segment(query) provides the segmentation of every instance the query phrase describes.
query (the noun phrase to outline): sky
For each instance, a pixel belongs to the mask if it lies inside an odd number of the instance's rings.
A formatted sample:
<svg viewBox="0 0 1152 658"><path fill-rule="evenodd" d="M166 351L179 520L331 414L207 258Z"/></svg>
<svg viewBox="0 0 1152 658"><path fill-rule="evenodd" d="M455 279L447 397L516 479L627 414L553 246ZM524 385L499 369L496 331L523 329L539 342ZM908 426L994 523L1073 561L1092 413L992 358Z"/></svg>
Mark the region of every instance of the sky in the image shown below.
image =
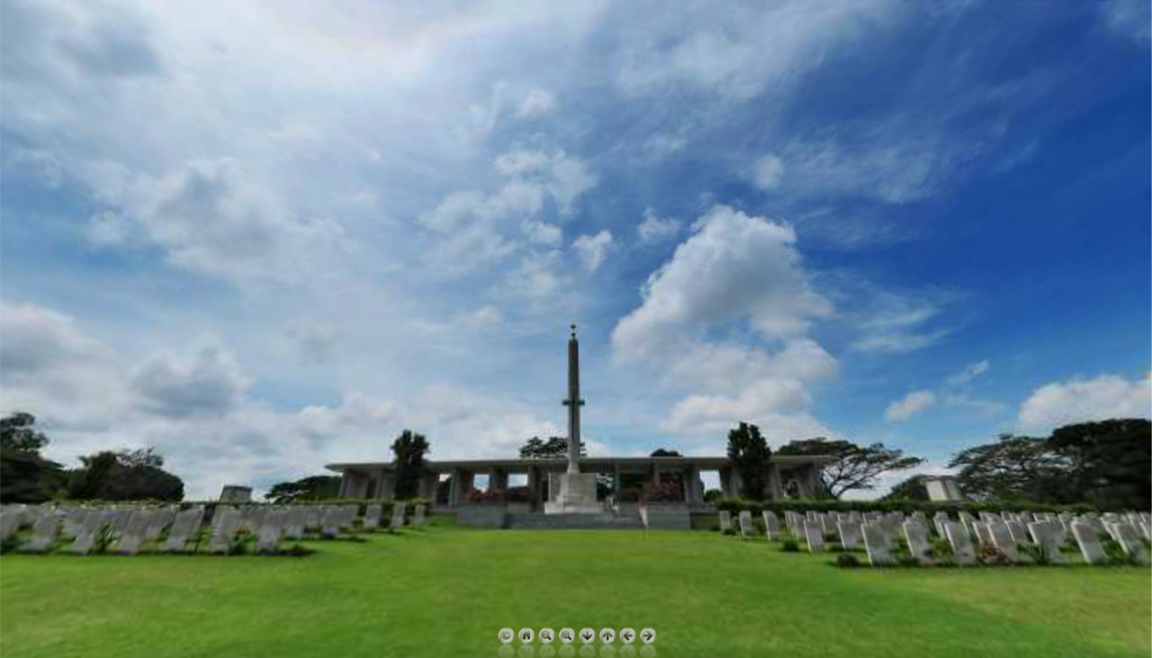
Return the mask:
<svg viewBox="0 0 1152 658"><path fill-rule="evenodd" d="M44 454L69 466L96 450L154 446L193 498L214 498L225 483L257 487L324 472L325 463L389 459L391 441L406 427L427 435L433 459L511 456L528 437L563 435L567 325L578 323L582 351L583 427L590 454L641 455L662 447L690 454L723 454L727 430L742 420L759 425L773 446L817 436L892 446L928 460L920 472L943 473L952 454L1006 432L1039 435L1073 421L1152 415L1148 370L1152 360L1150 19L1148 2L768 3L574 3L36 2L3 3L0 43L0 412L31 411L52 441Z"/></svg>

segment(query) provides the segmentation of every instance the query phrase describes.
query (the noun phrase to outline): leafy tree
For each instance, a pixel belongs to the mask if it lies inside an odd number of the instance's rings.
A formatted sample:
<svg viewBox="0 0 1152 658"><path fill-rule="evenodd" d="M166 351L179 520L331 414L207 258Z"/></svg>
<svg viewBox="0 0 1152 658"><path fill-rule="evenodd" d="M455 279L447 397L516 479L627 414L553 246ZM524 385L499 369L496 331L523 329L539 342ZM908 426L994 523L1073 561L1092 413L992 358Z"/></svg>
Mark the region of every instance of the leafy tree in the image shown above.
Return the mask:
<svg viewBox="0 0 1152 658"><path fill-rule="evenodd" d="M80 458L83 466L73 472L68 488L68 497L79 500L97 499L108 500L133 500L148 499L178 501L184 498L184 484L180 478L160 468L164 460L149 447L143 450L114 452L102 451Z"/></svg>
<svg viewBox="0 0 1152 658"><path fill-rule="evenodd" d="M532 437L519 450L519 459L543 459L566 458L568 449L568 443L565 437L549 437L546 442L538 437ZM587 456L585 444L581 443L580 450L581 456Z"/></svg>
<svg viewBox="0 0 1152 658"><path fill-rule="evenodd" d="M330 476L321 475L307 477L294 481L277 483L271 487L264 497L277 504L289 504L301 500L321 500L335 497L338 491L340 479L338 476Z"/></svg>
<svg viewBox="0 0 1152 658"><path fill-rule="evenodd" d="M967 496L977 499L992 499L1070 502L1076 499L1075 485L1070 479L1071 461L1055 451L1046 439L1008 434L1001 434L995 443L972 447L957 453L948 466L960 469L957 475L960 486Z"/></svg>
<svg viewBox="0 0 1152 658"><path fill-rule="evenodd" d="M49 442L48 438L42 433L34 429L35 417L31 414L24 412L16 412L0 420L0 447L36 454Z"/></svg>
<svg viewBox="0 0 1152 658"><path fill-rule="evenodd" d="M395 457L394 463L396 476L395 491L394 497L398 500L403 500L413 498L418 494L420 482L424 474L424 457L429 449L429 445L423 435L415 433L409 430L404 430L400 436L396 439L392 446Z"/></svg>
<svg viewBox="0 0 1152 658"><path fill-rule="evenodd" d="M1072 476L1072 484L1079 500L1087 500L1104 509L1122 509L1126 508L1147 509L1152 498L1152 422L1144 419L1114 419L1101 422L1084 423L1066 426L1055 430L1048 440L1051 449L1068 460Z"/></svg>
<svg viewBox="0 0 1152 658"><path fill-rule="evenodd" d="M681 453L677 451L660 448L652 452L650 456L653 457L682 457Z"/></svg>
<svg viewBox="0 0 1152 658"><path fill-rule="evenodd" d="M35 452L0 446L0 503L40 503L50 500L63 490L67 477L60 464L44 459Z"/></svg>
<svg viewBox="0 0 1152 658"><path fill-rule="evenodd" d="M733 463L743 483L745 496L761 501L765 495L771 461L771 450L757 426L741 422L739 427L730 431L728 437L728 457Z"/></svg>
<svg viewBox="0 0 1152 658"><path fill-rule="evenodd" d="M905 500L928 501L929 498L924 480L925 475L914 475L893 486L889 493L882 498L885 500Z"/></svg>
<svg viewBox="0 0 1152 658"><path fill-rule="evenodd" d="M839 498L848 491L873 489L882 475L895 471L906 470L924 463L922 458L903 455L903 451L885 447L881 442L862 447L845 440L828 440L821 437L807 440L793 441L779 449L778 455L817 455L830 456L835 458L821 469L821 483L826 493L834 498Z"/></svg>

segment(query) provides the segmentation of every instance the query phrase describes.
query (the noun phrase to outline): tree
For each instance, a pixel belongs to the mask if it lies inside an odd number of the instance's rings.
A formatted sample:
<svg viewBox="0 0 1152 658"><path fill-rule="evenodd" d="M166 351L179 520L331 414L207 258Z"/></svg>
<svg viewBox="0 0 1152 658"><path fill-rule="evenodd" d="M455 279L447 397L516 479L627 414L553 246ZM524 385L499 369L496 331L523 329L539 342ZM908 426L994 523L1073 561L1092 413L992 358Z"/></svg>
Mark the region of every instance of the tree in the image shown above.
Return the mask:
<svg viewBox="0 0 1152 658"><path fill-rule="evenodd" d="M547 459L566 458L568 449L568 440L563 437L549 437L546 442L537 437L532 437L519 450L519 459ZM586 447L582 442L580 448L580 456L586 456Z"/></svg>
<svg viewBox="0 0 1152 658"><path fill-rule="evenodd" d="M1107 421L1076 424L1058 428L1048 439L1049 446L1054 452L1068 460L1073 487L1079 500L1086 500L1104 509L1148 509L1152 494L1152 422L1144 419L1113 419Z"/></svg>
<svg viewBox="0 0 1152 658"><path fill-rule="evenodd" d="M32 428L36 419L31 413L17 412L0 420L0 503L40 503L51 499L63 489L67 477L60 464L42 458L38 451L49 443L48 437Z"/></svg>
<svg viewBox="0 0 1152 658"><path fill-rule="evenodd" d="M883 497L884 500L905 500L928 501L929 498L924 480L925 475L914 475L893 486L890 492Z"/></svg>
<svg viewBox="0 0 1152 658"><path fill-rule="evenodd" d="M653 457L682 457L681 453L677 451L660 448L652 452L650 456Z"/></svg>
<svg viewBox="0 0 1152 658"><path fill-rule="evenodd" d="M1075 485L1069 478L1071 461L1054 451L1046 439L1008 434L1001 434L995 443L968 448L956 454L949 464L949 468L960 468L957 476L960 486L967 496L977 499L1027 500L1039 502L1073 502L1076 498Z"/></svg>
<svg viewBox="0 0 1152 658"><path fill-rule="evenodd" d="M424 436L405 429L391 446L395 456L394 464L396 480L394 497L398 500L404 500L416 497L419 491L420 482L424 475L424 457L430 448Z"/></svg>
<svg viewBox="0 0 1152 658"><path fill-rule="evenodd" d="M340 477L319 475L307 477L294 481L277 483L271 487L264 497L277 504L288 504L304 500L320 500L336 497L339 487Z"/></svg>
<svg viewBox="0 0 1152 658"><path fill-rule="evenodd" d="M757 426L741 422L739 427L730 431L728 435L728 457L732 462L743 483L745 496L761 501L765 495L771 462L771 451Z"/></svg>
<svg viewBox="0 0 1152 658"><path fill-rule="evenodd" d="M160 468L164 460L151 448L133 451L123 450L118 452L102 451L80 458L83 466L73 472L68 488L68 497L79 500L101 499L106 500L139 500L146 499L176 501L182 500L184 495L184 484L180 478Z"/></svg>
<svg viewBox="0 0 1152 658"><path fill-rule="evenodd" d="M31 414L24 412L16 412L0 420L0 447L36 454L50 441L43 433L34 430L35 417Z"/></svg>
<svg viewBox="0 0 1152 658"><path fill-rule="evenodd" d="M864 448L845 440L829 440L822 438L794 441L780 448L777 454L784 455L830 456L834 459L821 469L821 481L824 491L833 498L839 498L848 491L873 489L882 474L913 468L925 462L922 458L907 456L900 449L891 449L878 442Z"/></svg>

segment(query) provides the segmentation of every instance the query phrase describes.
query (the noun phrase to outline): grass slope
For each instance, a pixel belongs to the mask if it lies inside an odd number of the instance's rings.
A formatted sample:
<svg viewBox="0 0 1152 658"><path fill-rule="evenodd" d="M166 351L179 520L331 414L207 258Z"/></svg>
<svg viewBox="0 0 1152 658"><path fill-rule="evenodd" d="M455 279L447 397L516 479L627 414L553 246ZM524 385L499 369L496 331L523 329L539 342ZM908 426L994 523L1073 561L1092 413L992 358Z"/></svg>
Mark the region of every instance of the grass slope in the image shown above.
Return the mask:
<svg viewBox="0 0 1152 658"><path fill-rule="evenodd" d="M1045 656L1148 656L1152 640L1150 570L1137 568L1033 568L842 570L828 565L832 558L782 553L764 541L744 541L707 532L640 533L623 531L503 532L440 527L373 536L368 543L316 542L317 554L307 558L211 557L89 557L7 555L0 559L0 653L6 658L53 657L294 656L498 656L497 631L503 627L656 628L658 656L740 655L806 657Z"/></svg>

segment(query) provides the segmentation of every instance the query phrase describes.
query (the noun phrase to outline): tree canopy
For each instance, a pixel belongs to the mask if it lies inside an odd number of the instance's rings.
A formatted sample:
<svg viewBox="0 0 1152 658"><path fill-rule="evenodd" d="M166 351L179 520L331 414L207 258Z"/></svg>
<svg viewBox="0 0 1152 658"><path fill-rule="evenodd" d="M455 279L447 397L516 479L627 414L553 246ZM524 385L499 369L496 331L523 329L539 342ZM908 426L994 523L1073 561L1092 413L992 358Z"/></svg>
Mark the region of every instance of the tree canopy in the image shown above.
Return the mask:
<svg viewBox="0 0 1152 658"><path fill-rule="evenodd" d="M835 458L821 469L821 483L827 495L838 498L848 491L874 489L883 474L912 468L925 462L922 458L904 455L903 451L886 447L881 443L875 443L868 446L860 446L845 440L829 440L820 438L789 442L778 450L778 455L823 455Z"/></svg>
<svg viewBox="0 0 1152 658"><path fill-rule="evenodd" d="M0 503L38 503L50 500L64 488L67 477L60 464L40 457L39 451L50 442L46 435L34 429L35 418L31 413L17 412L0 420Z"/></svg>
<svg viewBox="0 0 1152 658"><path fill-rule="evenodd" d="M568 443L566 438L552 436L545 441L537 437L530 438L519 450L519 459L546 459L567 457ZM581 443L580 450L581 456L587 456L585 444Z"/></svg>
<svg viewBox="0 0 1152 658"><path fill-rule="evenodd" d="M420 481L424 474L424 457L429 449L429 444L424 436L406 429L394 442L392 447L395 457L394 463L396 476L395 490L394 497L399 500L414 498L419 492Z"/></svg>
<svg viewBox="0 0 1152 658"><path fill-rule="evenodd" d="M673 450L661 448L654 451L649 455L652 457L681 457L682 455L680 452Z"/></svg>
<svg viewBox="0 0 1152 658"><path fill-rule="evenodd" d="M34 428L35 418L32 414L24 412L16 412L0 420L0 447L37 454L49 441L45 435Z"/></svg>
<svg viewBox="0 0 1152 658"><path fill-rule="evenodd" d="M885 500L905 500L928 501L929 497L924 480L925 475L914 475L900 482L892 487L889 493L882 498Z"/></svg>
<svg viewBox="0 0 1152 658"><path fill-rule="evenodd" d="M182 500L184 495L184 482L178 477L162 469L163 458L151 448L136 450L102 451L80 458L83 467L73 471L68 487L68 498L79 500L99 499L104 500L142 500L146 499L174 501Z"/></svg>
<svg viewBox="0 0 1152 658"><path fill-rule="evenodd" d="M772 452L757 426L741 422L739 426L729 432L727 453L741 479L744 488L743 495L756 500L762 500L766 494Z"/></svg>
<svg viewBox="0 0 1152 658"><path fill-rule="evenodd" d="M317 475L303 478L295 481L283 482L273 485L264 497L274 503L279 504L289 504L297 501L310 500L320 500L336 497L339 488L340 476Z"/></svg>

